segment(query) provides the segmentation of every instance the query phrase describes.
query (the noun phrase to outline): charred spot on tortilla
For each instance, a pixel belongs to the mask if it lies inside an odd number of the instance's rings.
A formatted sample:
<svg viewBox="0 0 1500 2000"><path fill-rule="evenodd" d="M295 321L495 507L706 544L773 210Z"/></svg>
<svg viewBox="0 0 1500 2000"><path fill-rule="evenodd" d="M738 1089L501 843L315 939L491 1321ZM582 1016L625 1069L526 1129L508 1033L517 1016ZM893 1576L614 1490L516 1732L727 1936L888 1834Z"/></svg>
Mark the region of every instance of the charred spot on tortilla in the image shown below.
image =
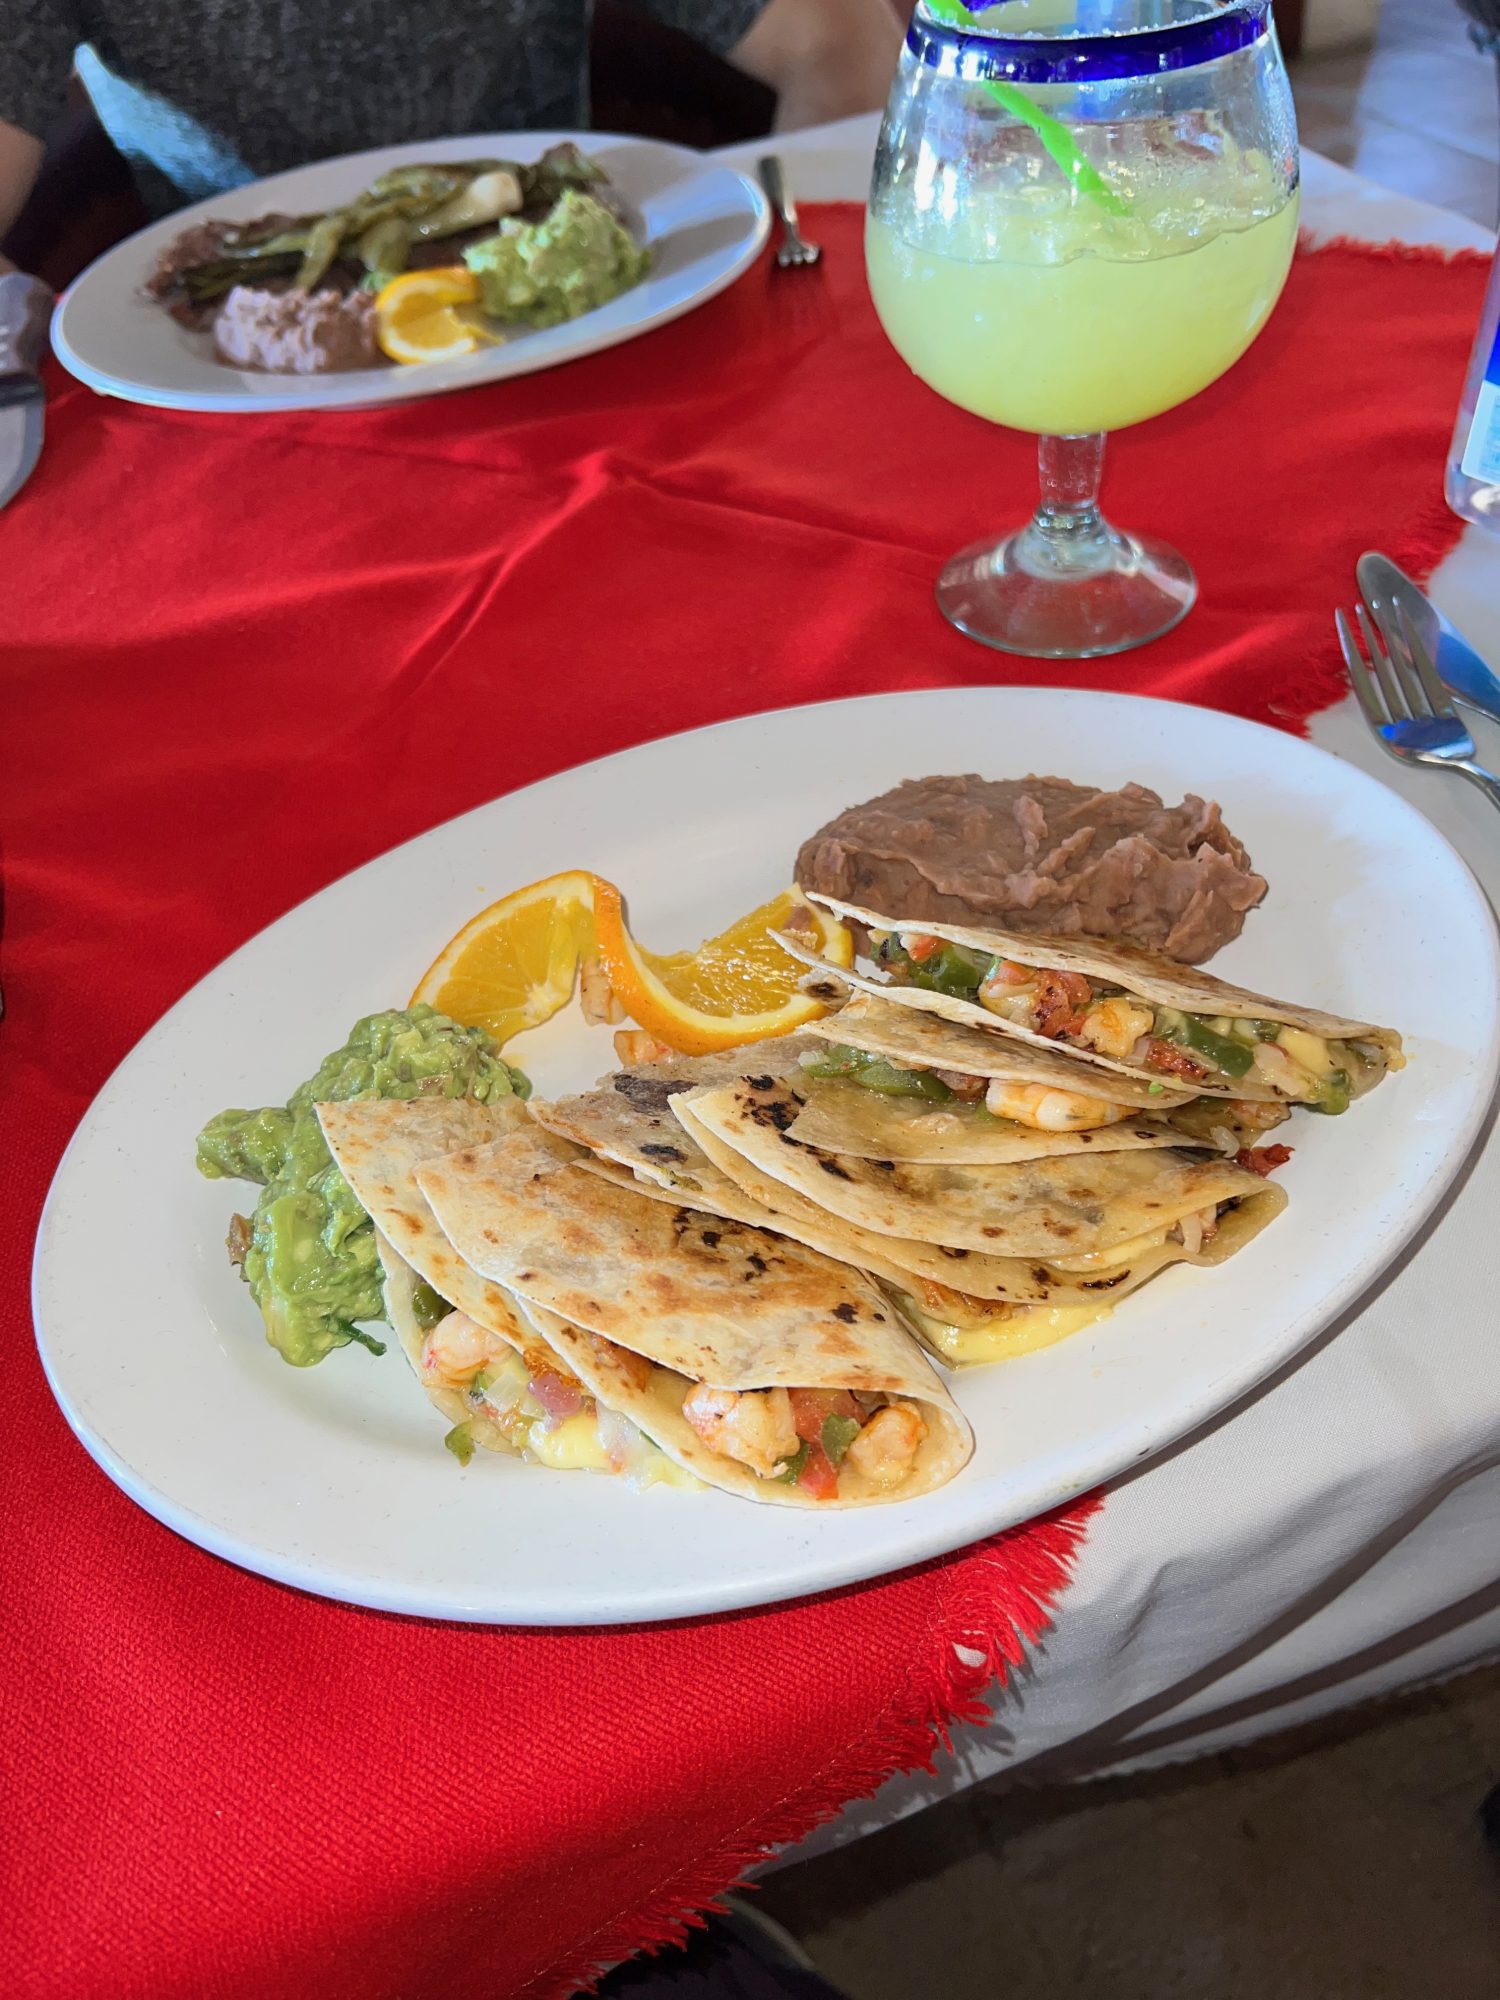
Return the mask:
<svg viewBox="0 0 1500 2000"><path fill-rule="evenodd" d="M1088 1291L1101 1291L1111 1289L1126 1281L1131 1275L1131 1271L1127 1268L1107 1277L1098 1279L1080 1281L1079 1288Z"/></svg>
<svg viewBox="0 0 1500 2000"><path fill-rule="evenodd" d="M751 1121L785 1136L803 1108L798 1100L792 1098L753 1103L743 1107L742 1115Z"/></svg>
<svg viewBox="0 0 1500 2000"><path fill-rule="evenodd" d="M748 1077L744 1080L752 1090L763 1092L772 1090L775 1086L775 1079L768 1075Z"/></svg>
<svg viewBox="0 0 1500 2000"><path fill-rule="evenodd" d="M853 1324L858 1319L858 1306L845 1300L832 1309L835 1316L847 1324Z"/></svg>
<svg viewBox="0 0 1500 2000"><path fill-rule="evenodd" d="M971 1253L967 1248L938 1245L937 1247L944 1256L957 1260L967 1258Z"/></svg>
<svg viewBox="0 0 1500 2000"><path fill-rule="evenodd" d="M823 1154L813 1154L820 1168L831 1175L847 1182L852 1182L854 1178L840 1162L831 1156Z"/></svg>
<svg viewBox="0 0 1500 2000"><path fill-rule="evenodd" d="M712 1249L717 1247L721 1239L719 1231L715 1230L703 1229L701 1236L701 1240L706 1247Z"/></svg>
<svg viewBox="0 0 1500 2000"><path fill-rule="evenodd" d="M644 1076L624 1070L611 1078L612 1088L640 1110L651 1112L663 1112L668 1108L670 1097L692 1086L687 1080L673 1080Z"/></svg>
<svg viewBox="0 0 1500 2000"><path fill-rule="evenodd" d="M876 1170L891 1173L895 1173L895 1162L887 1160L875 1160L870 1163Z"/></svg>
<svg viewBox="0 0 1500 2000"><path fill-rule="evenodd" d="M838 1002L844 995L846 990L842 982L815 976L799 982L800 990L810 997L816 1000L832 1004Z"/></svg>
<svg viewBox="0 0 1500 2000"><path fill-rule="evenodd" d="M678 1147L662 1142L643 1142L639 1149L643 1155L655 1159L664 1159L686 1164L686 1156Z"/></svg>

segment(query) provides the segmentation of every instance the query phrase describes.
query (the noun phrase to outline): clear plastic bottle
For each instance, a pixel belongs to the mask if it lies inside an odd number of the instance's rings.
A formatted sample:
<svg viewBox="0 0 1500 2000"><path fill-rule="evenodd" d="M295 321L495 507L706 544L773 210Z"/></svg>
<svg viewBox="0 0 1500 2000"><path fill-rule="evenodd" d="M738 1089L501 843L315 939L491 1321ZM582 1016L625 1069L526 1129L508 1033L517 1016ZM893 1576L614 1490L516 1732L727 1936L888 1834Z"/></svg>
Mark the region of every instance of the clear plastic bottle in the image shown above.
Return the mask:
<svg viewBox="0 0 1500 2000"><path fill-rule="evenodd" d="M1449 504L1461 517L1500 533L1500 256L1498 252L1491 273L1448 460L1445 490Z"/></svg>

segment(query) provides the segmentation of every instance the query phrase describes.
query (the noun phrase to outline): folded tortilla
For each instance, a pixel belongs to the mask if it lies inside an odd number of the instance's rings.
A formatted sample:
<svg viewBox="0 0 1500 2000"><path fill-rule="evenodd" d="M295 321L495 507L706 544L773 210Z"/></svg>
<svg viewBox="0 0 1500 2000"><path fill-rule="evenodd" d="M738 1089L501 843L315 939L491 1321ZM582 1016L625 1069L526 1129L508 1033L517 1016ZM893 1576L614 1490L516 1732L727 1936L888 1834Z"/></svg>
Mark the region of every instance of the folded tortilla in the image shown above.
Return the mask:
<svg viewBox="0 0 1500 2000"><path fill-rule="evenodd" d="M631 1425L606 1425L602 1436L593 1399L562 1357L549 1347L506 1289L484 1278L460 1258L440 1228L415 1177L418 1164L464 1147L489 1144L527 1119L518 1097L483 1106L468 1100L420 1098L408 1101L362 1100L319 1105L316 1111L334 1160L375 1225L389 1319L403 1351L429 1399L466 1442L556 1468L627 1472L642 1485L677 1473ZM443 1308L465 1315L488 1340L455 1340L450 1326L445 1345L460 1350L460 1367L443 1370Z"/></svg>
<svg viewBox="0 0 1500 2000"><path fill-rule="evenodd" d="M971 1252L1048 1261L1098 1255L1140 1239L1152 1240L1206 1209L1264 1191L1261 1178L1220 1157L1193 1155L1174 1149L1061 1156L1005 1165L933 1164L839 1156L804 1144L791 1135L802 1104L787 1082L742 1079L732 1084L701 1087L671 1099L673 1112L700 1142L710 1136L770 1176L862 1229Z"/></svg>
<svg viewBox="0 0 1500 2000"><path fill-rule="evenodd" d="M972 1432L887 1298L863 1275L785 1237L644 1196L577 1165L578 1152L532 1123L487 1146L466 1149L420 1167L416 1176L438 1222L458 1253L479 1274L513 1292L599 1401L633 1419L677 1464L719 1489L772 1504L854 1506L916 1497L951 1480L973 1452ZM900 1477L887 1482L858 1469L853 1445L838 1469L836 1494L820 1501L784 1475L793 1461L772 1459L763 1472L706 1442L684 1416L684 1403L702 1389L724 1392L727 1405L766 1390L845 1392L916 1409L923 1435Z"/></svg>
<svg viewBox="0 0 1500 2000"><path fill-rule="evenodd" d="M931 922L908 923L817 895L810 898L869 931L922 933L1024 966L1076 973L1116 988L1154 1012L1167 1008L1203 1021L1266 1020L1311 1039L1300 1045L1311 1061L1348 1068L1352 1095L1359 1095L1404 1062L1400 1035L1391 1029L1283 1002L1229 984L1199 969L1125 943L1013 934ZM804 942L778 933L779 940L824 980L835 981L898 1004L1055 1053L1063 1049L1092 1068L1152 1080L1166 1080L1142 1063L1104 1054L1077 1041L1058 1042L969 1000L835 966L809 951ZM1235 1077L1207 1068L1191 1080L1195 1093L1271 1102L1294 1095L1256 1070ZM1328 1043L1340 1044L1348 1063L1337 1065Z"/></svg>
<svg viewBox="0 0 1500 2000"><path fill-rule="evenodd" d="M1121 1264L1106 1277L1091 1272L1081 1281L1033 1258L993 1255L864 1229L746 1160L712 1133L672 1117L672 1102L694 1087L699 1069L723 1070L724 1058L681 1058L619 1072L591 1092L552 1103L532 1098L526 1109L543 1127L588 1148L592 1157L580 1165L675 1204L772 1230L866 1272L905 1294L961 1310L958 1295L1021 1307L1086 1306L1106 1292L1119 1297L1172 1258L1141 1262L1140 1275ZM755 1047L756 1063L729 1066L776 1069L778 1043ZM795 1063L786 1063L784 1079L797 1075Z"/></svg>
<svg viewBox="0 0 1500 2000"><path fill-rule="evenodd" d="M1282 1189L1264 1182L1222 1213L1216 1235L1194 1249L1165 1227L1149 1242L1124 1245L1074 1273L1035 1259L995 1256L875 1233L835 1215L753 1165L700 1126L691 1132L671 1115L671 1099L690 1087L699 1070L724 1069L723 1058L683 1059L620 1072L592 1091L554 1105L533 1098L527 1109L540 1123L590 1148L586 1169L666 1203L772 1230L856 1267L880 1282L925 1346L951 1366L1011 1358L1065 1338L1108 1314L1116 1303L1174 1262L1221 1263L1286 1206ZM750 1053L773 1057L770 1046Z"/></svg>

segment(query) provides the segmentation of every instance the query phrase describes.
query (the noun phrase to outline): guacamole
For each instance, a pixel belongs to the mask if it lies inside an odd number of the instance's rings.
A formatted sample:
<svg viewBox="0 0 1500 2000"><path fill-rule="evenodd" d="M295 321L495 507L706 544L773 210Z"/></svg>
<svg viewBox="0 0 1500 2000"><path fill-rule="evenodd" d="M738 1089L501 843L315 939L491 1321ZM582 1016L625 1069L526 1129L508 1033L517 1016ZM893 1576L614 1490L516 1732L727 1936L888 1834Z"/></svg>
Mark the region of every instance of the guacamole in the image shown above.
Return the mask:
<svg viewBox="0 0 1500 2000"><path fill-rule="evenodd" d="M509 218L498 232L466 247L463 259L479 280L482 310L501 323L546 327L570 320L603 304L642 281L651 266L650 251L639 245L608 207L591 195L572 187L565 189L543 220L531 224Z"/></svg>
<svg viewBox="0 0 1500 2000"><path fill-rule="evenodd" d="M344 1045L329 1055L283 1106L223 1111L206 1125L197 1140L197 1166L206 1177L249 1180L263 1188L250 1222L236 1216L229 1247L264 1316L268 1339L289 1363L307 1367L353 1339L383 1353L382 1344L358 1330L357 1322L386 1317L373 1225L332 1161L313 1108L321 1102L373 1097L402 1100L420 1096L467 1097L484 1104L531 1089L525 1076L502 1060L487 1032L460 1026L428 1005L376 1013L358 1022Z"/></svg>

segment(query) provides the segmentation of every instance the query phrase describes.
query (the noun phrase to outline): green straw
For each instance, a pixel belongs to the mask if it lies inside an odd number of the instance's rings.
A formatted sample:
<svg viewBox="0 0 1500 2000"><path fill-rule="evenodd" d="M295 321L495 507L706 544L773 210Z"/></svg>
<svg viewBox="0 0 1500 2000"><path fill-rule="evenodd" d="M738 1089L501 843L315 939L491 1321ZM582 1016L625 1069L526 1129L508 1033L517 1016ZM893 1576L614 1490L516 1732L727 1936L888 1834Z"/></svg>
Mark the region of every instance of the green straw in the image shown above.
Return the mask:
<svg viewBox="0 0 1500 2000"><path fill-rule="evenodd" d="M1084 197L1112 216L1125 217L1131 212L1129 202L1113 189L1083 153L1064 124L1032 101L1024 92L1014 85L986 80L983 87L1010 115L1034 131L1048 155ZM973 12L961 0L927 0L928 11L950 26L962 27L972 22Z"/></svg>

